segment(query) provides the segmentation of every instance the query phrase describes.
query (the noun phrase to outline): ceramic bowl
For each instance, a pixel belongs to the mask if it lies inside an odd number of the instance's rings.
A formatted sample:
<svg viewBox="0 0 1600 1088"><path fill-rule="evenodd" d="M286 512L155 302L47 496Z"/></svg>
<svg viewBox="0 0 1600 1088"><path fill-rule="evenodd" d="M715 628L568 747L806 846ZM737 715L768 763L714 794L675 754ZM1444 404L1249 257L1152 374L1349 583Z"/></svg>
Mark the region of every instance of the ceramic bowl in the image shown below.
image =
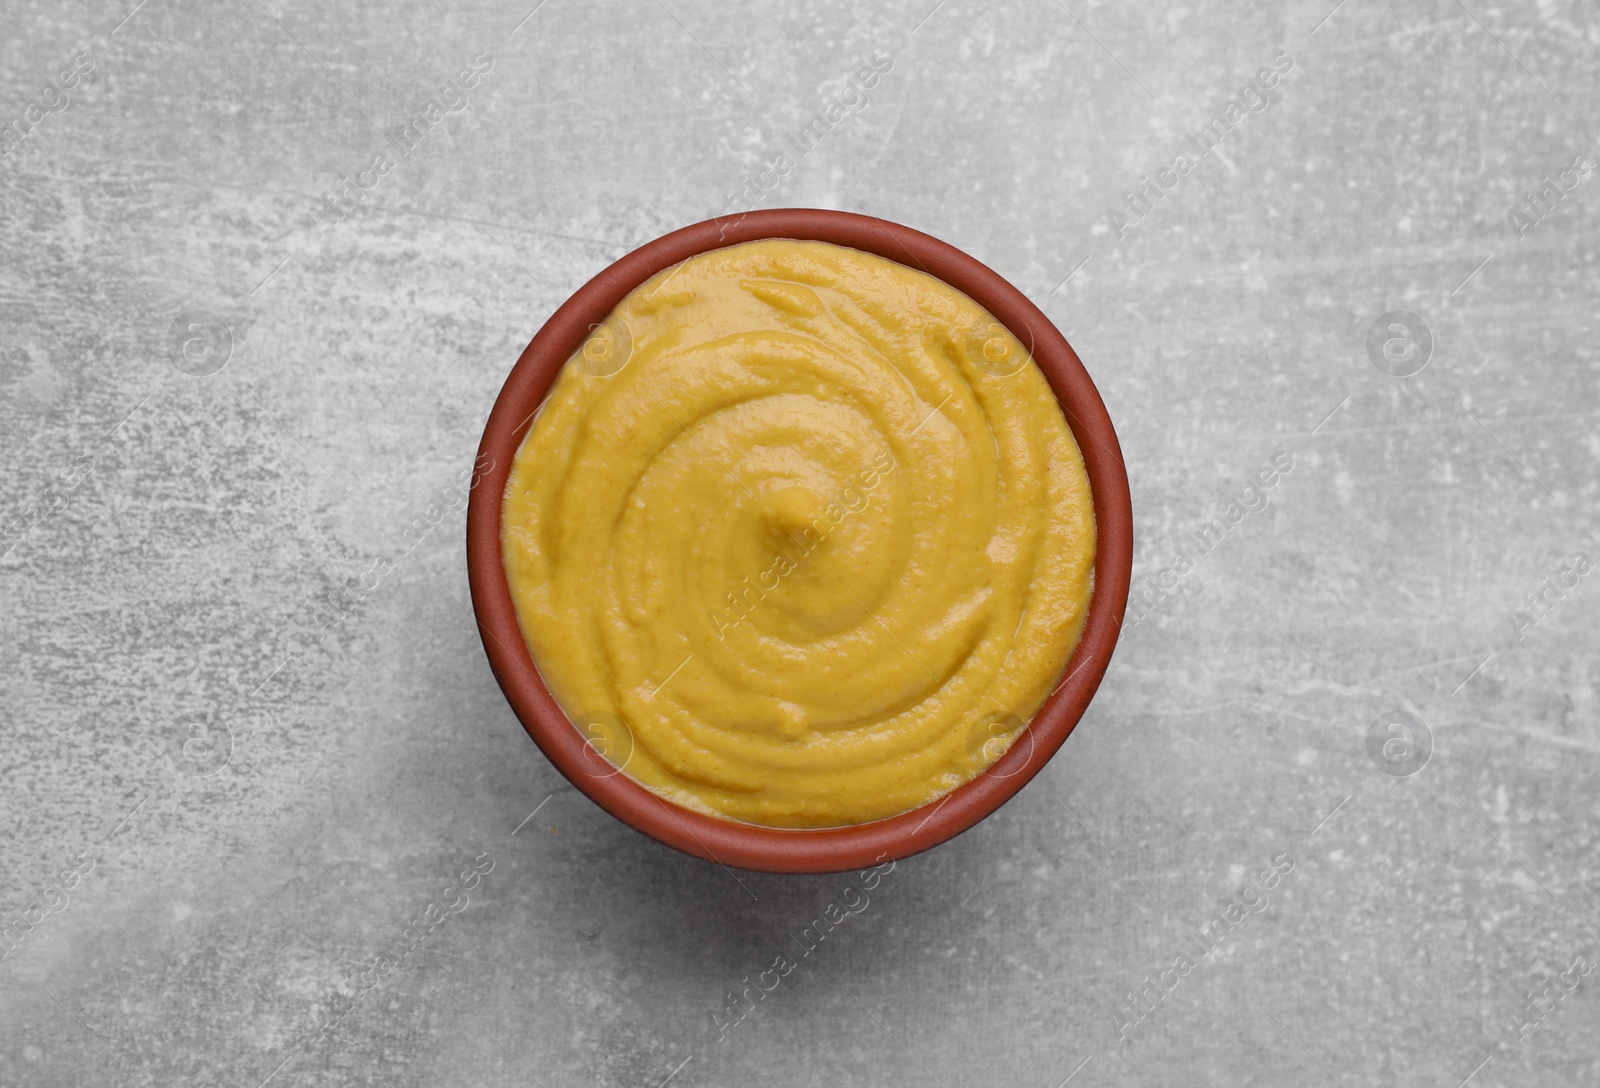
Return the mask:
<svg viewBox="0 0 1600 1088"><path fill-rule="evenodd" d="M482 437L478 463L484 472L468 503L467 554L473 605L492 670L512 708L535 743L573 785L621 822L673 848L725 866L780 873L826 873L862 868L918 853L968 830L1006 802L1044 767L1079 721L1102 679L1116 644L1129 588L1132 554L1132 516L1127 475L1112 422L1090 377L1066 339L1031 301L987 266L942 241L899 224L855 214L818 209L775 209L709 220L667 234L627 254L586 283L551 316L522 353L498 396ZM648 278L698 253L767 238L816 240L861 250L925 271L973 298L1028 347L1057 397L1081 450L1092 490L1098 537L1093 592L1084 629L1058 687L1004 755L976 778L920 808L867 824L815 830L776 829L710 817L669 802L615 769L568 719L539 676L519 626L503 567L501 540L502 501L509 472L537 409L561 369L617 304Z"/></svg>

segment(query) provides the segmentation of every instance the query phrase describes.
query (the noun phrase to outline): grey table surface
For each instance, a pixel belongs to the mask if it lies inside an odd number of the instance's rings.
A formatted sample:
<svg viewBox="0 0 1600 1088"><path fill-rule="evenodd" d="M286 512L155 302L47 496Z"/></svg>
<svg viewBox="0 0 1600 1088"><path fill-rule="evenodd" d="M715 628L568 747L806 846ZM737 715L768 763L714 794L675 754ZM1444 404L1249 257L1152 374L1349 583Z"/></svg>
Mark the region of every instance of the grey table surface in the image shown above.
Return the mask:
<svg viewBox="0 0 1600 1088"><path fill-rule="evenodd" d="M302 0L9 3L0 4L0 314L0 723L0 1085L1063 1085L1565 1085L1600 1081L1596 996L1597 696L1597 240L1600 14L1592 2L978 3L724 7L698 0L315 4ZM1116 420L1134 484L1136 606L1096 701L1057 758L1007 806L964 836L894 867L823 944L802 957L792 935L845 895L849 879L737 873L676 854L617 823L567 784L528 740L493 681L467 604L460 481L508 367L554 306L607 263L656 235L737 207L791 205L860 210L927 230L984 260L1033 298L1073 340ZM725 1029L726 997L790 952L799 964ZM409 551L380 579L373 564L409 531ZM1275 458L1291 466L1266 490L1250 484ZM382 965L421 917L427 937Z"/></svg>

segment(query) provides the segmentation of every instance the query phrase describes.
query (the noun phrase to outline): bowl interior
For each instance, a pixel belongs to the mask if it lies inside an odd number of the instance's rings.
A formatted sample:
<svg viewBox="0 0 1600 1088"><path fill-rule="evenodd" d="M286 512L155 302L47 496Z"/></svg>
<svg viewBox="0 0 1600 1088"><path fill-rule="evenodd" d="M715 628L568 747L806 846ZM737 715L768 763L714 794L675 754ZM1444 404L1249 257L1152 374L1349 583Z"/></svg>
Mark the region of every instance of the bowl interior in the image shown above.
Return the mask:
<svg viewBox="0 0 1600 1088"><path fill-rule="evenodd" d="M516 714L534 741L571 783L622 822L676 849L719 864L769 872L824 873L863 868L923 851L968 829L1008 800L1048 762L1077 723L1106 672L1119 632L1131 575L1132 521L1127 475L1114 429L1096 388L1065 338L1033 303L989 268L953 247L902 225L861 215L813 209L776 209L708 220L663 236L622 257L583 286L541 328L517 361L490 414L479 449L480 481L469 499L467 535L469 578L475 612L491 668ZM569 720L544 685L521 633L506 580L501 549L501 505L509 471L538 407L562 367L598 324L629 292L655 274L698 253L763 238L817 240L870 252L935 276L976 300L1029 348L1054 392L1082 452L1091 487L1098 536L1093 593L1082 634L1060 682L1023 734L1000 759L977 777L921 808L867 824L816 830L771 829L705 816L666 801L610 766Z"/></svg>

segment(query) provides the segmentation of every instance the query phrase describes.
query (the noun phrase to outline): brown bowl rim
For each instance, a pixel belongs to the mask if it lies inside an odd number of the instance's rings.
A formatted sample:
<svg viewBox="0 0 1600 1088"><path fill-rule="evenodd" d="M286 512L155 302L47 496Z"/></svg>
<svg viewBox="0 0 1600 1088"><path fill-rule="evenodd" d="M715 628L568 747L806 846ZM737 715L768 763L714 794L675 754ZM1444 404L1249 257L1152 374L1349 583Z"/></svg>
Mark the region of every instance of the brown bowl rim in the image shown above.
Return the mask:
<svg viewBox="0 0 1600 1088"><path fill-rule="evenodd" d="M560 306L528 344L504 383L484 428L477 464L484 466L469 499L466 540L469 580L475 615L493 674L530 737L571 784L619 821L676 850L720 865L777 873L830 873L862 868L915 855L968 830L1008 801L1047 764L1079 721L1108 667L1119 633L1130 584L1133 537L1128 477L1113 424L1093 382L1066 338L1026 296L987 266L941 240L894 222L842 211L798 208L762 210L703 221L654 239L603 269ZM817 240L862 250L927 272L972 297L1032 350L1084 454L1098 529L1094 590L1083 632L1059 684L1017 742L987 771L925 806L871 823L826 829L777 829L707 816L671 803L620 772L599 777L591 769L599 757L552 697L537 671L516 616L503 566L501 523L504 491L514 456L560 368L625 295L660 271L700 253L765 238Z"/></svg>

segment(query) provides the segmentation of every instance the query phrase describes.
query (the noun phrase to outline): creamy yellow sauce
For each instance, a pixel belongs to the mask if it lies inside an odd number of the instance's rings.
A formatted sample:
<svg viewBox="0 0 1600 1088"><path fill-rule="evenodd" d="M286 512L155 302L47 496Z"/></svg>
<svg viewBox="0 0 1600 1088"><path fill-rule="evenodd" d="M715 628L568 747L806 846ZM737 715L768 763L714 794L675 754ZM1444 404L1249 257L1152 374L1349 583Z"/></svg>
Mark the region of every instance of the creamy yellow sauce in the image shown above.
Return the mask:
<svg viewBox="0 0 1600 1088"><path fill-rule="evenodd" d="M504 499L503 557L521 628L551 693L613 766L670 800L696 811L769 827L825 827L864 823L916 808L974 777L1004 753L1059 680L1088 612L1096 539L1090 488L1080 452L1046 381L1021 344L970 298L929 275L863 252L819 242L767 239L702 254L656 276L628 295L562 370L515 460Z"/></svg>

